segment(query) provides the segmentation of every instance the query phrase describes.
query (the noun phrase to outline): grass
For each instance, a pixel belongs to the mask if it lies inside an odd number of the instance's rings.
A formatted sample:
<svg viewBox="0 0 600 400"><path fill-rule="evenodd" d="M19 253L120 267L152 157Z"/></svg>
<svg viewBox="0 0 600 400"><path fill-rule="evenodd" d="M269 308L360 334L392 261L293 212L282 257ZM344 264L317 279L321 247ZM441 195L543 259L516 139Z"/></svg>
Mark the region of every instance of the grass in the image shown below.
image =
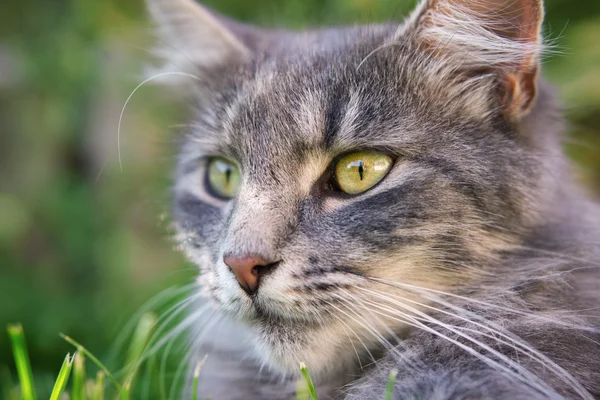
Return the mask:
<svg viewBox="0 0 600 400"><path fill-rule="evenodd" d="M390 372L387 385L386 390L385 400L392 400L394 386L398 372L396 369L392 369Z"/></svg>
<svg viewBox="0 0 600 400"><path fill-rule="evenodd" d="M104 400L107 396L107 387L106 377L111 382L117 397L109 397L119 400L129 400L131 396L131 390L134 386L134 379L138 370L151 334L155 325L156 319L152 314L147 314L140 319L127 354L127 364L123 370L127 371L121 383L116 377L101 361L82 345L68 336L61 334L63 339L77 349L74 354L67 353L57 376L50 396L50 400L70 399L75 400ZM36 391L23 328L20 324L8 325L8 334L11 340L14 360L19 380L18 384L10 390L12 385L9 372L5 374L9 378L3 378L4 395L7 400L37 400ZM297 388L297 400L318 400L317 392L307 367L304 363L300 363L300 378ZM196 366L193 374L191 400L198 400L198 383L202 368L207 359L205 356ZM389 378L384 399L391 400L397 373L396 369L389 373ZM94 378L88 377L86 367L88 362L94 365L98 370Z"/></svg>
<svg viewBox="0 0 600 400"><path fill-rule="evenodd" d="M78 393L79 383L80 385L79 379L85 379L85 371L84 367L85 355L88 355L92 362L102 371L107 375L123 398L127 398L128 395L126 390L111 373L94 355L73 339L65 335L61 334L64 340L77 347L79 357L76 358L75 371L75 377L73 387L73 396L74 400L80 399L79 397L75 397Z"/></svg>
<svg viewBox="0 0 600 400"><path fill-rule="evenodd" d="M12 346L14 358L20 383L21 381L21 398L24 400L36 400L36 394L33 382L33 377L26 344L23 328L21 325L8 325L8 334L10 338Z"/></svg>
<svg viewBox="0 0 600 400"><path fill-rule="evenodd" d="M318 400L318 398L316 390L309 372L307 367L304 363L300 363L300 369L303 380L305 384L305 390L306 394L304 396L311 400ZM302 389L301 385L299 389Z"/></svg>
<svg viewBox="0 0 600 400"><path fill-rule="evenodd" d="M61 395L65 389L71 373L74 357L78 354L76 353L73 357L68 353L67 353L56 380L49 400L59 400Z"/></svg>

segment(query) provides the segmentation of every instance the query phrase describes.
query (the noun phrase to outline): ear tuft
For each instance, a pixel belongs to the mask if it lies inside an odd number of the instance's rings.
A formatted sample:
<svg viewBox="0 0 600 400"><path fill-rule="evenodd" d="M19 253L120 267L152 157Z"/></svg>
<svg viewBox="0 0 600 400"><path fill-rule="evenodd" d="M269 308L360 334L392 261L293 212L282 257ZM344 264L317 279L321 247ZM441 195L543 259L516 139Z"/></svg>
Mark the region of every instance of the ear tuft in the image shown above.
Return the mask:
<svg viewBox="0 0 600 400"><path fill-rule="evenodd" d="M168 63L152 73L159 73L175 72L191 74L200 74L204 71L217 68L233 63L243 62L249 55L249 50L222 21L213 13L193 0L147 0L147 5L150 13L157 25L157 32L161 42L155 53Z"/></svg>
<svg viewBox="0 0 600 400"><path fill-rule="evenodd" d="M541 26L543 19L543 0L425 0L411 17L404 28L400 33L409 33L418 46L433 55L442 58L462 71L470 74L491 73L498 75L502 83L504 112L512 119L518 119L527 114L534 102L537 90L537 77L542 49Z"/></svg>

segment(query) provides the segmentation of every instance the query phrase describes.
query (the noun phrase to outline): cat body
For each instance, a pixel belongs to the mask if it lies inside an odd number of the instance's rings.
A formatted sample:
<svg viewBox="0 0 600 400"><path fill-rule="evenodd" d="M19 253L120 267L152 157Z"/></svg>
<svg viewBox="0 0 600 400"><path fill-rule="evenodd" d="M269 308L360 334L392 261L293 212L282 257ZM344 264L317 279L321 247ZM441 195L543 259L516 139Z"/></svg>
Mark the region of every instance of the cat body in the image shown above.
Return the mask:
<svg viewBox="0 0 600 400"><path fill-rule="evenodd" d="M352 399L383 399L390 370L398 370L394 399L541 398L592 398L600 396L599 302L600 298L600 208L583 197L571 177L561 146L562 118L551 87L540 78L542 1L427 0L403 23L298 32L262 30L225 19L190 0L149 0L150 10L167 45L159 53L171 62L162 74L181 79L194 97L193 117L183 137L173 193L178 239L189 258L199 266L199 290L208 300L198 310L192 364L208 354L201 376L201 394L220 399L293 399L300 362L307 365L323 396ZM363 169L372 161L379 167L367 171L367 178L388 168L364 191ZM360 173L346 179L340 163L350 157L347 170Z"/></svg>

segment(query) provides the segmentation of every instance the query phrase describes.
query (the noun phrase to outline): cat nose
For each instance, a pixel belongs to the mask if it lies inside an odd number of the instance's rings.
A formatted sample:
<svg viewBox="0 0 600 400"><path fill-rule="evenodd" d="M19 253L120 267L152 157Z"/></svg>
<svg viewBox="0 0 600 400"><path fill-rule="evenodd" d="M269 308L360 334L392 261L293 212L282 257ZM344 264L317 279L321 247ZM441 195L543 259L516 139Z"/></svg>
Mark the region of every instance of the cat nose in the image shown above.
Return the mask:
<svg viewBox="0 0 600 400"><path fill-rule="evenodd" d="M280 263L270 261L258 255L247 255L241 256L225 255L223 258L224 263L230 268L235 275L240 285L248 294L252 294L256 292L258 288L260 278L275 268Z"/></svg>

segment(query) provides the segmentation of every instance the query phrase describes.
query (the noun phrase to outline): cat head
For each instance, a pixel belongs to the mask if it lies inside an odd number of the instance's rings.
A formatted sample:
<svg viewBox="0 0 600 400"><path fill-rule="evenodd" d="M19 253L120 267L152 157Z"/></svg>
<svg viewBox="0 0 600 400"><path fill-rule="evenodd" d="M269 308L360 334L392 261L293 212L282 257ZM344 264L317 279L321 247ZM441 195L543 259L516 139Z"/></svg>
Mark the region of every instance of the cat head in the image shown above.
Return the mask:
<svg viewBox="0 0 600 400"><path fill-rule="evenodd" d="M404 23L292 32L260 29L229 20L190 0L147 0L165 44L160 53L169 63L165 71L186 72L177 89L194 93L193 115L182 141L174 191L174 211L181 244L189 258L199 266L202 291L224 311L251 327L264 360L280 371L296 371L299 362L306 362L315 375L351 362L363 347L379 347L382 339L414 325L414 321L386 312L400 296L415 310L425 310L431 289L454 293L510 272L493 269L497 255L519 242L521 235L544 219L554 192L553 183L561 162L554 105L538 78L542 48L540 29L543 16L542 0L430 0L422 2Z"/></svg>

